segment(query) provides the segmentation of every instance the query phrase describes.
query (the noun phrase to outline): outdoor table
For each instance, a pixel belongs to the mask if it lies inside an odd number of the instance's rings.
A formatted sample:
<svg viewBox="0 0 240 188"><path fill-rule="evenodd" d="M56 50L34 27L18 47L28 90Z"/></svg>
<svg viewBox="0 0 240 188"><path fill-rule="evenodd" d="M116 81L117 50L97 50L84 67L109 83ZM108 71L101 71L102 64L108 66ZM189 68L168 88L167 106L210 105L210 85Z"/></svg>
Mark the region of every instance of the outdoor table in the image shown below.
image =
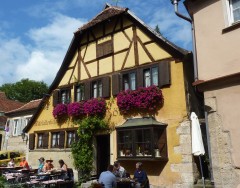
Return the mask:
<svg viewBox="0 0 240 188"><path fill-rule="evenodd" d="M127 178L117 178L117 188L130 188L133 186L131 185L135 183L135 180Z"/></svg>

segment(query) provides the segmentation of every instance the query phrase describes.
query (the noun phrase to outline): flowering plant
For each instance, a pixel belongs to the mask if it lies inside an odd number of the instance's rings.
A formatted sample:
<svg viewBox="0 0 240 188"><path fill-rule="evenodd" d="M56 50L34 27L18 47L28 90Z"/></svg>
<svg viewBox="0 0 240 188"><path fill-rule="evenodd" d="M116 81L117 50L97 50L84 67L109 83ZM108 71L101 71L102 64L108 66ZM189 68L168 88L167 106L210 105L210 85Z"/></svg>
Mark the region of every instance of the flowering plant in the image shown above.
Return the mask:
<svg viewBox="0 0 240 188"><path fill-rule="evenodd" d="M117 95L117 104L119 108L120 112L121 112L124 114L134 109L145 109L151 111L152 111L156 110L159 106L163 104L163 98L162 91L156 86L151 86L146 88L142 87L141 87L134 91L129 90L121 92Z"/></svg>
<svg viewBox="0 0 240 188"><path fill-rule="evenodd" d="M91 99L85 102L83 106L84 110L84 112L90 116L92 116L96 115L101 116L105 114L106 110L106 103L105 99L101 98L94 98L92 99Z"/></svg>
<svg viewBox="0 0 240 188"><path fill-rule="evenodd" d="M67 115L67 106L64 104L59 104L57 105L56 105L53 111L53 115L55 119L56 117L56 119L65 115Z"/></svg>
<svg viewBox="0 0 240 188"><path fill-rule="evenodd" d="M76 102L68 104L67 109L69 117L70 116L74 116L85 115L84 109L83 105L85 104L82 102Z"/></svg>

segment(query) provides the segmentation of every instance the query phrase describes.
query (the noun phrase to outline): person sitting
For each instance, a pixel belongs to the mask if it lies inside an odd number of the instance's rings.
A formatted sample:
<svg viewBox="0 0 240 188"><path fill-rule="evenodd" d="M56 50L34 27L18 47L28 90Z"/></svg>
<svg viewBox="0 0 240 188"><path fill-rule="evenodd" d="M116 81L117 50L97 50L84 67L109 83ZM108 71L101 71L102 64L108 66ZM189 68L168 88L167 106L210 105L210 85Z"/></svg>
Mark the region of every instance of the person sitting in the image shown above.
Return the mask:
<svg viewBox="0 0 240 188"><path fill-rule="evenodd" d="M117 184L116 181L116 177L113 173L114 171L114 167L113 165L109 165L107 171L105 171L101 173L98 181L100 181L98 182L104 185L104 188L115 188Z"/></svg>
<svg viewBox="0 0 240 188"><path fill-rule="evenodd" d="M60 179L61 179L65 180L69 178L68 175L68 171L67 166L63 160L61 158L59 161L60 168L62 172L61 177L60 175Z"/></svg>
<svg viewBox="0 0 240 188"><path fill-rule="evenodd" d="M134 177L133 178L137 180L137 183L135 184L135 188L145 188L149 187L148 180L146 172L142 169L142 165L143 166L141 162L137 162L136 165L136 169L134 173Z"/></svg>
<svg viewBox="0 0 240 188"><path fill-rule="evenodd" d="M46 162L42 170L42 171L46 173L46 172L50 172L54 167L52 163L54 161L50 159L48 160L46 160Z"/></svg>
<svg viewBox="0 0 240 188"><path fill-rule="evenodd" d="M37 160L39 160L38 173L44 172L43 171L44 163L45 159L42 157Z"/></svg>
<svg viewBox="0 0 240 188"><path fill-rule="evenodd" d="M126 170L121 166L119 161L115 161L114 164L115 169L114 173L116 177L122 177L120 178L126 177Z"/></svg>
<svg viewBox="0 0 240 188"><path fill-rule="evenodd" d="M22 160L19 165L21 168L22 166L24 170L25 169L29 170L30 168L27 161L26 162L26 157L23 157Z"/></svg>
<svg viewBox="0 0 240 188"><path fill-rule="evenodd" d="M14 168L15 166L14 158L11 158L9 162L8 163L8 167Z"/></svg>

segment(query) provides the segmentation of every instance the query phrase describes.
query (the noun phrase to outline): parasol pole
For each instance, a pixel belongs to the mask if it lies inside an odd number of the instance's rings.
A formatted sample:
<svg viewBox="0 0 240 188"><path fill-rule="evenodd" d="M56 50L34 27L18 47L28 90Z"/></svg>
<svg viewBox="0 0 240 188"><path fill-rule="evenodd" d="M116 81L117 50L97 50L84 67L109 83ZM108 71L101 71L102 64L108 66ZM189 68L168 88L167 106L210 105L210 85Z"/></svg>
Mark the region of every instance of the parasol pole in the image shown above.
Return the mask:
<svg viewBox="0 0 240 188"><path fill-rule="evenodd" d="M202 163L201 159L201 155L199 155L200 167L201 174L202 178L203 188L205 188L205 182L203 172Z"/></svg>

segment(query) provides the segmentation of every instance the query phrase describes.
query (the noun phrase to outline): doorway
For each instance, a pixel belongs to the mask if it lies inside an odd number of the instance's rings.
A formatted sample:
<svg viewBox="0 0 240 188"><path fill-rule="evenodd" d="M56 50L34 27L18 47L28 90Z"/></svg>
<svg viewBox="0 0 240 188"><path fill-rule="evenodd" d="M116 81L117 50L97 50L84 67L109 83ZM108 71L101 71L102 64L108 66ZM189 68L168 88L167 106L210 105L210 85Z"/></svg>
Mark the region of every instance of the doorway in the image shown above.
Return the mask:
<svg viewBox="0 0 240 188"><path fill-rule="evenodd" d="M108 134L106 135L98 135L96 136L97 148L97 177L99 177L100 173L107 170L107 168L110 163L110 135Z"/></svg>

